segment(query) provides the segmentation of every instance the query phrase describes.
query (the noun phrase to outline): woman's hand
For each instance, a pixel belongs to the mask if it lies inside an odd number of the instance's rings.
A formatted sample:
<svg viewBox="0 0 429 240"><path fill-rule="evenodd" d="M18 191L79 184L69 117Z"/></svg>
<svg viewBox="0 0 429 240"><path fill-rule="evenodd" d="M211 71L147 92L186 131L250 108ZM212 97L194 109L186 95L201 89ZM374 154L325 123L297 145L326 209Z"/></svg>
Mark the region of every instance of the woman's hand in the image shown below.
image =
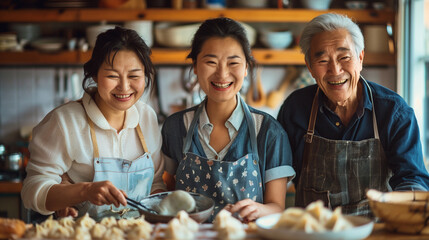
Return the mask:
<svg viewBox="0 0 429 240"><path fill-rule="evenodd" d="M235 204L229 204L223 209L230 211L233 215L237 214L239 219L244 222L250 222L255 220L260 217L261 212L261 208L263 208L265 204L258 203L250 199L245 199L240 201L239 201Z"/></svg>
<svg viewBox="0 0 429 240"><path fill-rule="evenodd" d="M69 216L76 217L78 216L78 210L76 208L72 207L67 207L64 209L60 209L62 210L55 211L55 215L58 217L65 217Z"/></svg>
<svg viewBox="0 0 429 240"><path fill-rule="evenodd" d="M104 205L108 205L112 204L118 207L122 204L124 206L128 205L125 198L126 194L122 191L117 188L109 181L101 181L99 182L94 182L86 184L85 191L84 189L83 194L85 194L87 201L91 202L91 203L99 206Z"/></svg>

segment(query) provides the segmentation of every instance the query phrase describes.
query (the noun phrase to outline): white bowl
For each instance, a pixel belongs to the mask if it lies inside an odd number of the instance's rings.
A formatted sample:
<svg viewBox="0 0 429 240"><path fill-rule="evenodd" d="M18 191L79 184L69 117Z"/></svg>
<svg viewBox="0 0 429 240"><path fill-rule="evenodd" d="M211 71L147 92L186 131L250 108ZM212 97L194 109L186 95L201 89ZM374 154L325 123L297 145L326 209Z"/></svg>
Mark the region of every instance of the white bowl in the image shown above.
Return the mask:
<svg viewBox="0 0 429 240"><path fill-rule="evenodd" d="M330 4L332 0L301 0L302 5L306 8L317 10L324 10L328 9Z"/></svg>
<svg viewBox="0 0 429 240"><path fill-rule="evenodd" d="M48 52L52 52L61 50L63 47L65 42L64 39L58 38L41 38L30 43L36 49L40 51Z"/></svg>
<svg viewBox="0 0 429 240"><path fill-rule="evenodd" d="M195 24L179 25L175 23L167 22L162 22L155 25L155 38L157 43L163 46L170 47L186 48L191 46L192 40L195 33L198 29L200 25L200 23ZM247 24L241 23L246 32L246 35L248 39L251 46L253 46L256 40L256 30Z"/></svg>
<svg viewBox="0 0 429 240"><path fill-rule="evenodd" d="M365 9L367 6L367 2L363 1L349 1L345 2L345 4L348 9L356 9L354 10L361 9Z"/></svg>
<svg viewBox="0 0 429 240"><path fill-rule="evenodd" d="M179 25L174 23L166 22L162 22L155 25L155 36L156 42L160 45L168 47L176 47L181 48L190 47L192 39L200 24L195 24Z"/></svg>
<svg viewBox="0 0 429 240"><path fill-rule="evenodd" d="M153 27L153 22L151 21L142 20L138 21L131 21L125 22L124 27L130 29L135 30L145 42L148 45L146 46L152 47L153 43L153 30L152 25Z"/></svg>
<svg viewBox="0 0 429 240"><path fill-rule="evenodd" d="M285 30L275 31L277 30L268 30L266 31L262 31L260 40L265 46L274 49L284 49L290 46L293 41L293 35L291 31Z"/></svg>
<svg viewBox="0 0 429 240"><path fill-rule="evenodd" d="M115 25L100 24L102 25L97 25L88 27L86 30L86 34L89 46L93 48L95 45L97 37L100 33L107 31L107 30L115 28Z"/></svg>

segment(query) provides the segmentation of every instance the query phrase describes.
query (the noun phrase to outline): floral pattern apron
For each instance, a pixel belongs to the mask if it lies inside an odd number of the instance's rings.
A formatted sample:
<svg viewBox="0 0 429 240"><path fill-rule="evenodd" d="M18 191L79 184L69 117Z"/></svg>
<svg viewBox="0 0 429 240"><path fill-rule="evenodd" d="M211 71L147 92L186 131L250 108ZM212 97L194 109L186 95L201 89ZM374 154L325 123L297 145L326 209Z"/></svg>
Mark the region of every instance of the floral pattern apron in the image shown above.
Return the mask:
<svg viewBox="0 0 429 240"><path fill-rule="evenodd" d="M93 155L94 159L93 163L94 167L94 175L93 182L104 181L109 180L119 189L124 191L129 197L138 201L149 195L154 177L154 165L139 124L135 128L145 153L143 155L132 161L119 158L107 158L99 157L99 151L95 132L94 128L94 124L91 119L87 117L90 126L90 130L93 147L94 148ZM90 202L86 202L78 206L79 211L79 215L83 215L84 213L88 212L91 217L97 220L107 216L112 216L119 217L117 212L124 209L123 205L117 208L113 205L106 205L98 206L90 203ZM139 215L137 211L133 210L126 214L127 217L133 217Z"/></svg>
<svg viewBox="0 0 429 240"><path fill-rule="evenodd" d="M184 158L179 164L176 173L176 188L190 192L198 193L212 198L215 202L214 212L208 221L212 222L217 213L228 204L234 204L238 201L248 198L260 203L263 203L263 195L262 184L256 140L256 133L252 117L250 111L247 106L241 98L239 98L243 107L250 135L250 139L252 152L236 160L230 161L217 161L200 156L189 151L192 142L192 138L198 123L200 114L206 101L203 101L197 109L186 136L183 148ZM235 141L240 140L246 140L236 138Z"/></svg>
<svg viewBox="0 0 429 240"><path fill-rule="evenodd" d="M310 203L319 199L324 201L325 205L333 209L341 205L343 213L353 215L373 216L369 206L368 201L365 196L367 189L377 189L384 192L391 191L388 181L391 175L383 149L380 141L376 119L374 103L371 90L366 81L362 78L364 83L364 87L368 87L373 109L372 113L373 119L374 138L359 141L339 140L332 140L314 135L314 129L318 108L318 89L314 98L307 133L304 137L306 142L305 143L303 158L303 164L297 188L296 203L297 206L305 207Z"/></svg>

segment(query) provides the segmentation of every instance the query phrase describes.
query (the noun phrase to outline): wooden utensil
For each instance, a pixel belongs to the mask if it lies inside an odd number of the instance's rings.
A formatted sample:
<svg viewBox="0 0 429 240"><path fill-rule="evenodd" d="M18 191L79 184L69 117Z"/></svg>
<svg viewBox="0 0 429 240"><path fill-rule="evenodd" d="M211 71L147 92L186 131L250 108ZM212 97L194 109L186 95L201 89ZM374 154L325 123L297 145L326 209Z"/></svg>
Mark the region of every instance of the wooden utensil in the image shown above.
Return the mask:
<svg viewBox="0 0 429 240"><path fill-rule="evenodd" d="M293 80L295 80L298 72L296 67L292 66L288 66L286 70L286 76L282 82L282 83L279 88L279 89L273 91L269 93L266 103L268 107L273 108L275 108L283 101L285 93L286 90Z"/></svg>
<svg viewBox="0 0 429 240"><path fill-rule="evenodd" d="M257 74L256 81L254 81L252 76L251 75L252 79L251 85L247 93L246 100L246 101L250 106L255 107L261 107L265 105L266 101L266 95L263 89L261 79L261 68L257 68Z"/></svg>

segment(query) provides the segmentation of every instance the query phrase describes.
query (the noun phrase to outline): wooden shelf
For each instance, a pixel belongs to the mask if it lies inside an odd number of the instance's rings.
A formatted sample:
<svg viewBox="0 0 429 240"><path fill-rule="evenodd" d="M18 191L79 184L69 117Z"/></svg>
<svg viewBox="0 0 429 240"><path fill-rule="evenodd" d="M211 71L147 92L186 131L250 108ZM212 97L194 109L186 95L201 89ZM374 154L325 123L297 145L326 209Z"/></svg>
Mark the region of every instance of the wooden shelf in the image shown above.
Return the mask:
<svg viewBox="0 0 429 240"><path fill-rule="evenodd" d="M223 9L219 10L207 9L185 9L181 10L167 9L153 9L135 10L113 9L95 9L33 9L11 10L0 10L0 22L80 22L119 21L144 20L161 21L190 22L200 22L209 18L222 17L229 17L239 21L248 22L307 22L318 15L329 12L334 12L346 15L360 23L367 23L382 24L395 22L395 12L388 10L379 11L375 10L359 10L333 9L321 11L304 9Z"/></svg>
<svg viewBox="0 0 429 240"><path fill-rule="evenodd" d="M56 65L60 64L69 65L81 65L88 61L91 55L91 51L84 52L76 51L65 51L53 53L46 53L32 50L34 51L16 52L0 52L0 65ZM268 49L253 49L252 51L255 58L260 65L305 65L304 57L298 49L274 50ZM191 64L191 61L185 57L190 53L188 49L153 48L152 51L152 61L158 65L180 65ZM365 52L364 65L369 66L383 65L392 66L396 66L396 59L394 54L386 53L373 53Z"/></svg>
<svg viewBox="0 0 429 240"><path fill-rule="evenodd" d="M1 182L0 180L0 194L9 193L20 193L22 188L22 182Z"/></svg>
<svg viewBox="0 0 429 240"><path fill-rule="evenodd" d="M87 9L32 9L10 10L0 10L0 22L6 23L13 22L37 22L41 23L58 22L98 22L102 21L117 22L136 20L187 22L200 22L206 19L223 16L232 18L239 21L248 22L285 22L299 23L307 22L318 15L329 12L334 12L347 15L359 23L370 24L394 24L396 16L395 12L391 11L332 9L325 11L302 9L222 9L218 10L208 9L185 9L181 10L169 9L154 9L134 10L89 8ZM60 64L67 65L80 65L86 62L91 56L91 51L86 52L74 51L65 51L54 53L46 53L35 51L27 51L23 52L0 52L0 65L56 65ZM258 63L264 65L285 65L289 64L304 65L304 58L298 49L276 50L255 48L253 53ZM181 65L192 63L186 57L188 53L188 49L153 48L152 61L158 65ZM364 65L396 65L396 54L383 54L365 53Z"/></svg>

